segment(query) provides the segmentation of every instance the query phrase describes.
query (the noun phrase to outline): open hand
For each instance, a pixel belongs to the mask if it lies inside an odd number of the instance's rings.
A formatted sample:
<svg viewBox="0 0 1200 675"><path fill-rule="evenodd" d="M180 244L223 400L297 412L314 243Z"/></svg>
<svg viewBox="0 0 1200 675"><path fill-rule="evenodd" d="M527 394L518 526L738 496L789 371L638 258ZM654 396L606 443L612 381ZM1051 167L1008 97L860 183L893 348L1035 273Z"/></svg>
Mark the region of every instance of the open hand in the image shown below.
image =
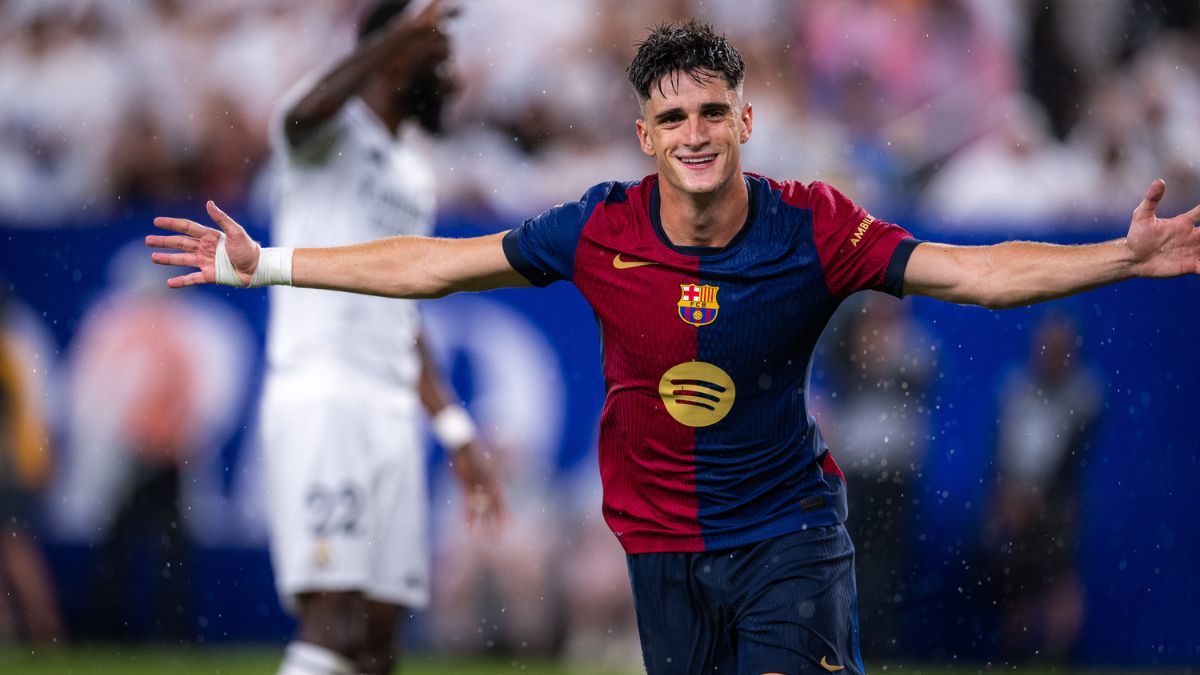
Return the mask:
<svg viewBox="0 0 1200 675"><path fill-rule="evenodd" d="M452 455L450 459L453 470L463 492L468 527L482 522L494 535L502 528L507 517L507 511L502 489L493 469L493 465L476 441L468 444Z"/></svg>
<svg viewBox="0 0 1200 675"><path fill-rule="evenodd" d="M1200 274L1200 230L1197 225L1200 221L1200 205L1185 213L1171 218L1158 218L1154 212L1165 193L1165 182L1157 178L1151 185L1139 206L1134 210L1126 242L1135 257L1137 275L1145 277L1172 277L1187 274Z"/></svg>
<svg viewBox="0 0 1200 675"><path fill-rule="evenodd" d="M390 61L392 66L409 78L415 77L418 72L438 65L450 57L450 42L442 27L446 21L458 15L460 10L456 3L443 0L434 0L413 17L403 13L391 21L381 39L395 45L396 50ZM407 88L398 74L395 85L399 89Z"/></svg>
<svg viewBox="0 0 1200 675"><path fill-rule="evenodd" d="M411 17L406 11L400 14L389 23L386 29L386 37L391 38L407 39L419 34L437 31L444 22L457 16L461 10L457 2L449 0L432 0L419 12Z"/></svg>
<svg viewBox="0 0 1200 675"><path fill-rule="evenodd" d="M193 285L218 282L217 271L218 250L223 242L230 263L241 286L248 285L259 262L260 247L239 224L221 210L211 200L206 203L207 212L221 230L204 226L188 219L165 217L158 217L153 220L155 227L179 233L175 236L148 235L145 240L146 246L183 251L179 253L154 252L150 257L156 264L198 268L198 271L170 278L167 285L174 289ZM221 278L220 282L233 284L236 280Z"/></svg>

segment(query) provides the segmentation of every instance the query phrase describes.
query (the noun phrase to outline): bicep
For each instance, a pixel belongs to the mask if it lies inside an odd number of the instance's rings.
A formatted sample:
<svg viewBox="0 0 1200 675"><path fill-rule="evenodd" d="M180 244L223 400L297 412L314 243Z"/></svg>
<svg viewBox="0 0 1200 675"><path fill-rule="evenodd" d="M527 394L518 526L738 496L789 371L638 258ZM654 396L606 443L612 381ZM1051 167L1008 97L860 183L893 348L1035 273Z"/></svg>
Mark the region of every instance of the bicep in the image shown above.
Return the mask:
<svg viewBox="0 0 1200 675"><path fill-rule="evenodd" d="M440 239L441 244L432 250L430 263L438 272L438 276L445 280L448 292L477 291L506 287L523 287L531 285L528 279L515 269L504 251L503 240L507 232L478 237L461 239ZM441 255L437 249L446 246L448 255Z"/></svg>
<svg viewBox="0 0 1200 675"><path fill-rule="evenodd" d="M977 304L981 301L976 292L977 285L985 278L988 265L987 247L970 247L924 242L913 250L904 272L903 286L905 295L920 295L951 302Z"/></svg>

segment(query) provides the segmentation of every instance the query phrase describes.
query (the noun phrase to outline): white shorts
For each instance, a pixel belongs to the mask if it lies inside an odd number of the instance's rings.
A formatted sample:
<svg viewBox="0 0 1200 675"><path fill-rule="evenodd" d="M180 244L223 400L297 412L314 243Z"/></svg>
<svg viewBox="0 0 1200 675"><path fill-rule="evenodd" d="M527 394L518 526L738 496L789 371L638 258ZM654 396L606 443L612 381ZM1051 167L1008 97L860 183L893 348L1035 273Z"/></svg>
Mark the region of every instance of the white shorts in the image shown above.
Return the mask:
<svg viewBox="0 0 1200 675"><path fill-rule="evenodd" d="M290 609L298 592L356 590L374 600L416 608L426 607L429 600L429 564L425 454L418 420L419 406L390 390L321 381L295 376L270 375L266 382L260 411L271 552L277 587L282 603Z"/></svg>

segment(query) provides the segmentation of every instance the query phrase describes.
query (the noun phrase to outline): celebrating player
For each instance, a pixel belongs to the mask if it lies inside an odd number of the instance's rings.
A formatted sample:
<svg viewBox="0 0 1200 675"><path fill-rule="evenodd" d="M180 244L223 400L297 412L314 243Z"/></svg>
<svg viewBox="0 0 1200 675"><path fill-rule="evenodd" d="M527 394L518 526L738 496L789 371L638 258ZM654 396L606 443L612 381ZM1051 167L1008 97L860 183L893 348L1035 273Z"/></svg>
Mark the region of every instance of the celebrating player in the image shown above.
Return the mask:
<svg viewBox="0 0 1200 675"><path fill-rule="evenodd" d="M214 282L237 286L281 284L405 298L432 298L455 292L572 281L600 318L607 394L601 421L600 454L605 519L626 550L647 671L657 673L863 671L858 649L852 545L842 524L846 516L844 479L806 408L807 372L815 342L842 298L865 289L999 308L1045 301L1132 277L1166 277L1200 272L1200 207L1172 219L1158 219L1154 212L1166 186L1156 180L1136 208L1127 237L1093 245L1067 247L1021 241L969 248L920 242L896 225L877 220L827 184L775 180L742 171L739 146L751 138L754 110L742 97L744 62L736 49L709 27L695 21L655 28L640 46L628 72L642 107L635 127L642 151L656 160L657 172L638 181L605 183L504 233L471 239L390 238L336 248L262 249L211 201L207 208L220 231L183 219L157 218L154 224L177 235L147 237L147 245L180 251L152 254L157 263L200 268L169 281L173 287Z"/></svg>
<svg viewBox="0 0 1200 675"><path fill-rule="evenodd" d="M261 415L268 492L272 557L280 597L297 613L298 629L279 670L282 675L390 672L395 660L394 635L405 609L426 606L430 592L424 454L417 412L422 405L432 416L434 432L448 451L470 507L469 518L497 519L504 513L499 491L474 438L474 425L463 408L447 399L440 378L423 345L416 303L344 294L302 291L272 293L268 345L269 364ZM429 235L433 226L432 172L412 143L413 123L438 132L441 104L452 83L442 72L450 47L438 27L453 11L437 1L415 16L402 16L407 0L385 0L369 6L360 23L358 47L326 72L303 82L283 100L270 133L279 175L279 200L272 222L274 240L285 245L317 241L328 245L360 241L380 234Z"/></svg>

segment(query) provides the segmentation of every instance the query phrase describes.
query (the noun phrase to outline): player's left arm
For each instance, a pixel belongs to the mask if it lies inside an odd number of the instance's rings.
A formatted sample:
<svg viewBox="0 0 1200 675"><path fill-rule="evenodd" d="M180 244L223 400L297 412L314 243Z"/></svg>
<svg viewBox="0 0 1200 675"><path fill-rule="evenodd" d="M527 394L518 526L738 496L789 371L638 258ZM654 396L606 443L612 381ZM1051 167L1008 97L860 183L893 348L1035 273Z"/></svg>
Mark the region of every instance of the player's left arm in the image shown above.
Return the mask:
<svg viewBox="0 0 1200 675"><path fill-rule="evenodd" d="M507 516L506 504L500 482L496 474L495 465L477 433L477 429L464 408L447 394L448 388L424 341L423 334L419 334L416 343L421 368L418 384L419 397L432 422L434 434L447 453L449 462L463 492L468 526L480 522L495 529L502 526Z"/></svg>
<svg viewBox="0 0 1200 675"><path fill-rule="evenodd" d="M904 273L904 292L964 304L973 304L995 309L1017 307L1064 297L1104 285L1138 277L1171 277L1200 273L1200 206L1173 218L1158 218L1154 212L1165 191L1165 183L1160 179L1154 181L1133 214L1128 234L1123 238L1095 244L1071 246L1033 242L1013 241L987 246L956 246L924 242L913 250Z"/></svg>

